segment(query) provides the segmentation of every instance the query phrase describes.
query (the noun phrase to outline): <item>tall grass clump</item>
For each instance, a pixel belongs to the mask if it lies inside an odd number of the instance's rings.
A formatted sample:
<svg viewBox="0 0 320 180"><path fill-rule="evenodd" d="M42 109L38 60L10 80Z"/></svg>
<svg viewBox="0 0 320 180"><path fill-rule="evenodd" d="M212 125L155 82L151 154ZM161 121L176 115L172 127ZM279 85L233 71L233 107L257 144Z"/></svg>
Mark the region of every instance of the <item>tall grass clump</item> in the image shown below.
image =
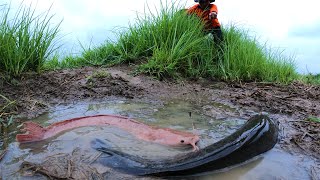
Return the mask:
<svg viewBox="0 0 320 180"><path fill-rule="evenodd" d="M91 60L97 58L101 63L116 62L131 62L140 64L139 71L161 77L183 76L186 77L217 77L224 80L241 81L258 81L281 82L289 82L297 77L292 58L282 56L281 52L269 49L264 45L260 45L257 39L250 37L248 31L237 27L233 24L223 27L224 37L224 44L221 51L218 51L219 47L215 45L213 39L209 36L203 33L203 24L197 17L193 16L187 15L185 11L175 5L169 6L162 4L159 10L152 13L150 9L142 16L138 16L135 23L125 30L118 33L118 41L113 43L109 42L98 48L86 52L86 59ZM223 51L222 55L218 54Z"/></svg>
<svg viewBox="0 0 320 180"><path fill-rule="evenodd" d="M139 64L138 70L143 73L154 75L160 78L181 76L186 77L215 77L226 80L237 81L250 81L289 82L297 77L293 62L293 58L282 56L282 52L267 48L266 44L261 45L256 38L250 36L248 31L237 27L233 24L227 26L223 26L224 38L222 46L218 46L214 44L213 38L203 32L204 27L202 22L197 17L188 15L184 9L175 4L169 5L162 3L160 9L152 12L147 5L144 15L137 16L135 23L121 30L116 34L118 38L115 42L108 41L102 46L83 51L82 57L72 58L60 64L62 66L97 65L113 64L125 62Z"/></svg>
<svg viewBox="0 0 320 180"><path fill-rule="evenodd" d="M118 41L111 46L105 46L109 48L104 48L104 54L108 54L108 57L119 62L132 62L141 64L139 70L144 73L155 75L158 77L170 76L168 77L179 75L187 77L202 76L213 74L214 66L213 60L216 55L214 46L212 39L207 38L203 32L203 25L197 17L187 15L185 11L175 7L174 5L170 6L162 4L159 11L153 12L148 8L148 15L146 12L144 16L138 16L134 25L130 25L128 29L119 33L118 36Z"/></svg>
<svg viewBox="0 0 320 180"><path fill-rule="evenodd" d="M59 31L59 27L61 22L52 27L51 21L53 16L49 14L49 10L46 12L39 15L35 15L35 9L31 9L31 5L27 7L20 6L12 17L10 5L6 5L1 9L0 20L0 70L13 76L20 76L22 72L31 71L40 72L47 58L55 51L57 47L54 40L56 38Z"/></svg>
<svg viewBox="0 0 320 180"><path fill-rule="evenodd" d="M217 75L222 78L227 80L248 81L257 81L280 82L289 82L297 78L297 74L295 70L294 62L292 57L286 57L282 55L282 52L272 49L268 49L266 44L261 45L256 38L250 36L248 31L237 27L233 23L227 27L224 28L224 42L225 40L224 56L219 63L219 71Z"/></svg>

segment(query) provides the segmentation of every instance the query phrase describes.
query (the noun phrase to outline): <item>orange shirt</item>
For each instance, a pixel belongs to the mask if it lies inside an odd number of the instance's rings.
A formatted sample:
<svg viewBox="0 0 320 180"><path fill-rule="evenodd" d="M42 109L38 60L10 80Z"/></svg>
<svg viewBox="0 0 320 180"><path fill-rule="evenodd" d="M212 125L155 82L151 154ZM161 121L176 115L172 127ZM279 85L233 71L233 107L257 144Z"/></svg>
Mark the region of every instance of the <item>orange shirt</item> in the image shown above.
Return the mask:
<svg viewBox="0 0 320 180"><path fill-rule="evenodd" d="M203 10L201 9L199 4L196 4L188 9L187 12L189 14L195 14L200 18L202 19L205 24L205 29L208 30L212 29L213 28L220 27L220 24L217 18L215 19L209 19L209 13L214 12L218 13L218 10L216 5L214 4L210 4L207 8Z"/></svg>

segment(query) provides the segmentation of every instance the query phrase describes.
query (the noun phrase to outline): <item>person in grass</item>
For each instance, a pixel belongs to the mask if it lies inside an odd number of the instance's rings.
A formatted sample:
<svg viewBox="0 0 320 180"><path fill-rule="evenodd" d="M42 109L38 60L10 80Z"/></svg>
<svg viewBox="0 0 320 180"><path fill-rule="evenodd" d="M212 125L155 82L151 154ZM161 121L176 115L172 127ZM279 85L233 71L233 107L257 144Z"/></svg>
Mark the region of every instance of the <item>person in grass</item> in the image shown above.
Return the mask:
<svg viewBox="0 0 320 180"><path fill-rule="evenodd" d="M195 2L199 2L188 9L187 10L187 14L191 15L194 14L201 18L204 23L205 23L205 27L204 31L207 33L212 33L212 34L214 38L214 42L219 45L220 45L223 40L223 35L221 30L221 26L219 22L217 17L218 13L218 10L216 4L210 4L216 0L194 0Z"/></svg>

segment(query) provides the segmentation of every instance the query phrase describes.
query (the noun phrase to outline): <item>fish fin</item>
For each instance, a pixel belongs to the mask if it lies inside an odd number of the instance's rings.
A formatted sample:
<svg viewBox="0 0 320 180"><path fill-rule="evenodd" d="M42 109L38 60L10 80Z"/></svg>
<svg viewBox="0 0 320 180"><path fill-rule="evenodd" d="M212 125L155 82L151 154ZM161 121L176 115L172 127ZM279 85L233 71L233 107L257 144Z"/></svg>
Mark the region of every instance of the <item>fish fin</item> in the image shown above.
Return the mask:
<svg viewBox="0 0 320 180"><path fill-rule="evenodd" d="M191 151L195 152L199 151L199 147L194 143L191 143L192 147L193 145L193 150Z"/></svg>
<svg viewBox="0 0 320 180"><path fill-rule="evenodd" d="M16 140L19 142L27 142L38 141L42 139L46 130L45 128L44 128L40 125L36 123L30 121L28 122L23 123L23 127L22 131L26 133L22 134L17 134L16 136Z"/></svg>

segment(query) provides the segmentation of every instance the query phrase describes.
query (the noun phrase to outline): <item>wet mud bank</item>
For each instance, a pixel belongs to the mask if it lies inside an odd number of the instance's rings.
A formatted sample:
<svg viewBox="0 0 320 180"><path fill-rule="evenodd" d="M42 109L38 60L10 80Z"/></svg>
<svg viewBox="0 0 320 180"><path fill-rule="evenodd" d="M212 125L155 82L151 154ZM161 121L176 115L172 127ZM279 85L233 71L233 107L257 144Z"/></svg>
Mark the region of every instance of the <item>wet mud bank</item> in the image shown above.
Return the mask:
<svg viewBox="0 0 320 180"><path fill-rule="evenodd" d="M89 67L71 70L63 70L47 72L40 75L36 74L26 74L21 79L8 83L0 79L0 93L9 99L14 100L16 106L7 110L7 114L11 114L31 118L36 117L45 112L51 107L61 104L70 104L85 101L107 101L113 98L118 98L129 99L137 102L142 101L144 102L163 103L179 100L188 101L202 108L204 114L217 119L221 120L233 117L239 117L247 119L256 114L261 113L268 114L270 118L278 122L280 130L280 139L278 146L282 149L294 154L301 154L315 158L318 163L310 167L310 171L314 168L319 168L320 146L320 132L319 123L306 120L311 116L320 117L320 87L296 82L288 85L283 85L268 83L232 83L220 82L204 79L190 80L168 80L160 81L148 76L141 75L135 76L132 75L134 67L122 66L109 68L101 68ZM0 98L0 104L4 104L5 100ZM18 119L18 121L24 121L24 119Z"/></svg>

